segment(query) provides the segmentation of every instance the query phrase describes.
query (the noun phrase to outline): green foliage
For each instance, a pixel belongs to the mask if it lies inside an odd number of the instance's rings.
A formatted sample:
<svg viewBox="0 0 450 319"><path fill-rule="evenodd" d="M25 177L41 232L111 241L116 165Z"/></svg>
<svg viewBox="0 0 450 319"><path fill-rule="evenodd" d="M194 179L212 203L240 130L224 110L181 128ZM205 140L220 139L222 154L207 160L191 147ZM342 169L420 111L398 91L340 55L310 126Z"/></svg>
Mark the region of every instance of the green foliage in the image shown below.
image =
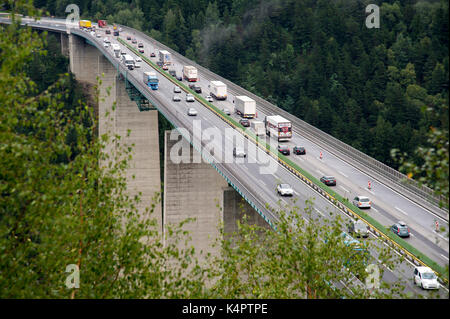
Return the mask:
<svg viewBox="0 0 450 319"><path fill-rule="evenodd" d="M291 209L277 211L280 220L275 224L276 231L255 225L249 225L244 217L243 223L238 223L238 231L231 234L224 234L224 240L220 242L221 255L214 260L218 278L211 291L213 297L228 298L273 298L277 299L320 298L380 298L401 297L403 284L399 282L389 286L382 282L378 289L366 289L366 279L370 277L365 268L371 263L378 266L382 278L386 266L393 268L398 261L384 246L368 240L360 244L361 249L373 249L378 257L378 261L372 259L363 253L356 252L354 246L346 245L341 234L345 224L341 218L330 213L327 218L314 218L312 212L312 201L307 201L304 210L300 211L297 206Z"/></svg>
<svg viewBox="0 0 450 319"><path fill-rule="evenodd" d="M0 297L5 298L192 298L202 297L204 273L197 263L192 249L181 249L176 245L186 237L177 225L169 227L165 245L153 213L154 205L138 213L139 196L130 198L126 188L126 171L133 149L122 143L120 136L94 135L97 124L92 109L83 103L66 104L71 78L65 73L41 93L27 72L37 77L34 67L29 65L33 61L41 68L41 60L34 52L44 52L45 33L41 36L27 28L20 28L18 21L9 26L1 26L0 39L0 101L0 225ZM67 276L66 267L71 264L79 265L81 282L79 289L68 289L65 284ZM117 145L114 153L105 154L104 149L107 144ZM23 12L29 15L34 14L31 7ZM23 8L23 3L15 1L16 8ZM160 199L156 193L154 203Z"/></svg>

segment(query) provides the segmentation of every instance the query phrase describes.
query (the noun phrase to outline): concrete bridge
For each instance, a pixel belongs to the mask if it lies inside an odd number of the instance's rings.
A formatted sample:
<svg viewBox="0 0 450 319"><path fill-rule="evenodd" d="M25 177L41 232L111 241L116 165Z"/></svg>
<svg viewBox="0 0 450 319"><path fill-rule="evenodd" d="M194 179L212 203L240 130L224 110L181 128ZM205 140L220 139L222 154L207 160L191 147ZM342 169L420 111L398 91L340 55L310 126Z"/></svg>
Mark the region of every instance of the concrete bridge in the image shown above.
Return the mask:
<svg viewBox="0 0 450 319"><path fill-rule="evenodd" d="M267 223L228 183L209 163L196 163L192 160L197 152L185 139L179 139L190 151L189 163L173 163L170 159L170 149L177 141L170 140L170 131L164 133L164 186L161 188L160 169L158 111L154 109L141 111L135 101L131 100L125 80L102 52L78 35L60 33L62 53L70 58L70 70L83 85L94 95L98 77L102 81L98 89L100 95L98 99L99 135L106 133L121 135L125 144L134 144L134 154L127 171L128 195L133 196L141 193L142 199L139 209L141 213L154 204L153 197L163 189L163 202L157 202L153 213L157 220L162 235L168 223L177 223L187 218L192 218L196 220L186 225L185 229L190 231L193 245L198 250L211 251L211 244L219 235L218 226L223 223L225 232L236 231L236 220L241 218L243 210L248 215L249 221L267 227ZM113 153L114 145L108 145L109 151ZM128 137L128 130L132 131ZM109 117L104 116L108 113Z"/></svg>

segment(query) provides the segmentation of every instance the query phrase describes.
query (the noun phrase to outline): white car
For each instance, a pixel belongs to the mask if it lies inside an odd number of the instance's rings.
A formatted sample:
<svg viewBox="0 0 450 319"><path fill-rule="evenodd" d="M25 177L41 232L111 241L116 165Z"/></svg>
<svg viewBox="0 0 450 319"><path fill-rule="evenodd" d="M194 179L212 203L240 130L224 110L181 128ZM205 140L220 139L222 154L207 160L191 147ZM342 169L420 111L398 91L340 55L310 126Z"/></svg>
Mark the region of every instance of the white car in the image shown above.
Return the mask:
<svg viewBox="0 0 450 319"><path fill-rule="evenodd" d="M439 289L440 284L439 283L435 274L432 270L432 269L428 267L424 267L420 266L421 267L415 267L414 272L414 281L415 285L419 286L423 289Z"/></svg>
<svg viewBox="0 0 450 319"><path fill-rule="evenodd" d="M177 102L181 101L181 97L177 95L174 95L173 97L173 101Z"/></svg>
<svg viewBox="0 0 450 319"><path fill-rule="evenodd" d="M222 110L226 115L230 115L231 114L229 109L227 108L223 108Z"/></svg>
<svg viewBox="0 0 450 319"><path fill-rule="evenodd" d="M100 33L96 33L96 37L99 38L101 37L101 34Z"/></svg>
<svg viewBox="0 0 450 319"><path fill-rule="evenodd" d="M189 102L195 102L195 99L193 95L191 94L187 94L186 97L186 101Z"/></svg>
<svg viewBox="0 0 450 319"><path fill-rule="evenodd" d="M197 110L193 108L189 108L187 112L188 115L191 116L196 116L198 114Z"/></svg>
<svg viewBox="0 0 450 319"><path fill-rule="evenodd" d="M236 157L244 157L245 159L246 155L246 154L243 148L239 147L235 147L233 150L233 156Z"/></svg>
<svg viewBox="0 0 450 319"><path fill-rule="evenodd" d="M106 36L103 41L106 43L110 43L110 41Z"/></svg>
<svg viewBox="0 0 450 319"><path fill-rule="evenodd" d="M208 97L207 95L205 99L209 102L213 102L213 98L212 97L208 95Z"/></svg>
<svg viewBox="0 0 450 319"><path fill-rule="evenodd" d="M181 93L181 91L180 87L176 86L174 86L173 92L176 93Z"/></svg>
<svg viewBox="0 0 450 319"><path fill-rule="evenodd" d="M293 196L293 190L289 184L278 184L277 187L277 192L282 196Z"/></svg>
<svg viewBox="0 0 450 319"><path fill-rule="evenodd" d="M135 60L135 68L140 68L141 66L142 59L138 57L136 57Z"/></svg>
<svg viewBox="0 0 450 319"><path fill-rule="evenodd" d="M353 204L359 208L371 208L371 202L369 198L364 196L356 196L353 200Z"/></svg>
<svg viewBox="0 0 450 319"><path fill-rule="evenodd" d="M105 48L108 48L109 47L109 43L105 42L104 45Z"/></svg>

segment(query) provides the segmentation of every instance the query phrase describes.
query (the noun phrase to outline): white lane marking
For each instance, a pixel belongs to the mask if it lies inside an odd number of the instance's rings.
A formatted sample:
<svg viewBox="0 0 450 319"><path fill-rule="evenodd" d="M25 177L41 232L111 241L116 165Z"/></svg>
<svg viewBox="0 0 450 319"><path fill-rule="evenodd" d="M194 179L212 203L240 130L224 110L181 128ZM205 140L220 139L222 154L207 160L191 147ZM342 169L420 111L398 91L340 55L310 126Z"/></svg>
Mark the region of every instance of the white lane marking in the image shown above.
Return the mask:
<svg viewBox="0 0 450 319"><path fill-rule="evenodd" d="M303 158L299 157L297 157L297 159L304 162L305 160Z"/></svg>
<svg viewBox="0 0 450 319"><path fill-rule="evenodd" d="M321 211L316 208L314 208L318 213L324 217L324 215Z"/></svg>
<svg viewBox="0 0 450 319"><path fill-rule="evenodd" d="M393 269L392 271L388 266L383 263L378 259L377 260L378 262L385 267L390 271L393 273Z"/></svg>
<svg viewBox="0 0 450 319"><path fill-rule="evenodd" d="M350 191L349 191L345 188L343 186L339 185L340 189L341 188L346 192L350 193Z"/></svg>
<svg viewBox="0 0 450 319"><path fill-rule="evenodd" d="M321 172L322 171L317 170L315 171L317 172L321 175L323 176L326 175Z"/></svg>
<svg viewBox="0 0 450 319"><path fill-rule="evenodd" d="M376 194L367 188L366 189L367 191L374 195Z"/></svg>
<svg viewBox="0 0 450 319"><path fill-rule="evenodd" d="M267 186L263 180L259 180L259 183L262 183L266 188Z"/></svg>
<svg viewBox="0 0 450 319"><path fill-rule="evenodd" d="M410 235L411 237L415 237L414 236L411 232Z"/></svg>
<svg viewBox="0 0 450 319"><path fill-rule="evenodd" d="M448 261L449 259L449 258L441 254L440 255Z"/></svg>
<svg viewBox="0 0 450 319"><path fill-rule="evenodd" d="M342 175L347 178L348 178L348 176L342 172L340 171L337 172Z"/></svg>
<svg viewBox="0 0 450 319"><path fill-rule="evenodd" d="M376 212L378 212L378 210L376 208L372 207L370 208Z"/></svg>
<svg viewBox="0 0 450 319"><path fill-rule="evenodd" d="M437 233L435 232L437 231L433 231L435 234L439 236L443 239L447 241L449 241L449 239Z"/></svg>
<svg viewBox="0 0 450 319"><path fill-rule="evenodd" d="M398 207L396 205L395 208L396 209L402 213L408 216L408 214Z"/></svg>
<svg viewBox="0 0 450 319"><path fill-rule="evenodd" d="M383 243L384 245L392 249L398 256L402 257L402 255L396 251L397 250L391 247L387 244L384 242ZM404 259L408 261L410 261L406 259L406 258Z"/></svg>
<svg viewBox="0 0 450 319"><path fill-rule="evenodd" d="M341 280L340 281L340 282L347 290L351 292L352 295L354 295L354 294L350 288Z"/></svg>

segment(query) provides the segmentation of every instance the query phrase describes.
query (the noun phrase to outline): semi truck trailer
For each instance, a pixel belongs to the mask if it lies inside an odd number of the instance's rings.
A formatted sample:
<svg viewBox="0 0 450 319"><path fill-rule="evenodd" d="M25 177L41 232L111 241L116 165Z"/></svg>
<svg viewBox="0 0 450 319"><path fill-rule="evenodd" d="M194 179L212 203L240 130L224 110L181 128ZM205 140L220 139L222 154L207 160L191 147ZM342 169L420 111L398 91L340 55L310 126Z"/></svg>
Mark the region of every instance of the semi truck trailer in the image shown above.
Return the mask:
<svg viewBox="0 0 450 319"><path fill-rule="evenodd" d="M165 50L161 50L160 52L159 50L159 61L163 63L163 65L171 65L171 56L170 52L169 52Z"/></svg>
<svg viewBox="0 0 450 319"><path fill-rule="evenodd" d="M220 100L226 100L227 96L227 85L220 81L211 81L210 84L210 95L214 97L215 99Z"/></svg>
<svg viewBox="0 0 450 319"><path fill-rule="evenodd" d="M254 118L256 114L256 101L246 96L236 96L235 101L235 109L237 114L244 118Z"/></svg>
<svg viewBox="0 0 450 319"><path fill-rule="evenodd" d="M159 79L158 78L156 72L152 71L148 72L144 72L143 76L143 80L145 84L151 88L153 90L157 90L158 88Z"/></svg>
<svg viewBox="0 0 450 319"><path fill-rule="evenodd" d="M198 79L198 74L197 69L193 66L183 66L183 78L188 81L191 82L196 82Z"/></svg>
<svg viewBox="0 0 450 319"><path fill-rule="evenodd" d="M266 133L268 136L272 136L278 139L278 141L289 141L292 137L292 123L288 120L278 115L272 116L265 116L265 123Z"/></svg>

